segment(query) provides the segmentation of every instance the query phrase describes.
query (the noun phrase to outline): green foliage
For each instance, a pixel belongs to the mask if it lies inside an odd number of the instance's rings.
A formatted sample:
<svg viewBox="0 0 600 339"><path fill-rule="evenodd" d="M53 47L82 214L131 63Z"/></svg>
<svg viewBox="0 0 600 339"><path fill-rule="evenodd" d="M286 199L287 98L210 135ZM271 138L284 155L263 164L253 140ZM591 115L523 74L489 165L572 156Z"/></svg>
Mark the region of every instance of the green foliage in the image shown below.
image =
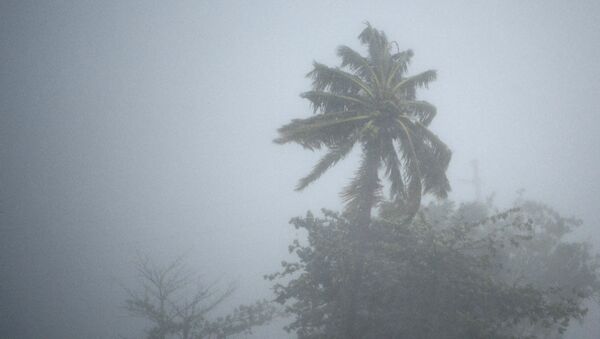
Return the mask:
<svg viewBox="0 0 600 339"><path fill-rule="evenodd" d="M343 192L343 198L348 204L348 210L359 210L365 215L381 199L378 171L382 165L385 169L386 177L391 182L390 195L393 200L404 202L408 207L407 211L414 215L419 208L422 194L431 193L439 197L445 197L450 188L445 173L451 157L450 149L427 128L437 112L431 103L416 100L416 88L425 87L436 78L436 72L431 70L412 76L406 74L413 51L394 51L395 44L389 41L383 32L368 25L359 36L359 40L368 50L367 57L343 45L337 50L342 66L334 68L315 62L312 71L306 75L312 79L312 90L300 95L310 101L316 115L305 119L296 119L278 130L279 136L274 142L281 144L293 142L311 150L327 148L327 152L308 175L300 180L296 188L301 191L352 151L357 142L362 147L363 159L355 177Z"/></svg>
<svg viewBox="0 0 600 339"><path fill-rule="evenodd" d="M348 284L357 268L361 270L360 284L352 289L356 299L355 329L357 338L546 338L559 337L572 319L582 319L586 312L584 301L600 291L598 261L585 243L566 242L563 237L576 223L539 204L524 202L521 207L490 215L487 207L477 204L469 204L456 207L448 202L429 205L409 223L404 222L403 213L392 204L385 204L358 247L352 234L352 218L329 211L323 211L324 216L318 218L309 213L303 218L294 218L291 222L295 227L306 231L308 243L293 242L289 250L297 256L298 262L282 262L282 271L267 277L278 282L273 286L278 299L295 318L286 329L295 332L299 338L345 338Z"/></svg>
<svg viewBox="0 0 600 339"><path fill-rule="evenodd" d="M583 242L571 242L566 240L570 233L581 224L581 220L575 218L562 216L549 206L534 201L517 201L520 208L531 220L533 226L531 239L520 246L513 246L504 251L500 260L505 269L502 276L507 282L515 284L528 284L554 291L551 300L570 300L580 304L584 300L593 298L599 295L600 285L598 274L600 267L600 262L593 252L590 244ZM553 338L551 330L562 327L558 326L545 327L522 324L519 328L520 333L535 334L545 338Z"/></svg>

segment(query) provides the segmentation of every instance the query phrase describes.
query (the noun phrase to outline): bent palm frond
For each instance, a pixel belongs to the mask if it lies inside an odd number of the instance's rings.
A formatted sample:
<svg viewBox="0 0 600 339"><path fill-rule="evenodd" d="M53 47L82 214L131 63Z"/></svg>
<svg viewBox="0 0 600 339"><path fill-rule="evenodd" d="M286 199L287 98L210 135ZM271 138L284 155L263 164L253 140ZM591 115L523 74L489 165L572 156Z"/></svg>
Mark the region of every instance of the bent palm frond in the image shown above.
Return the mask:
<svg viewBox="0 0 600 339"><path fill-rule="evenodd" d="M275 143L282 144L291 142L295 142L306 148L313 150L319 149L323 146L334 145L338 142L344 139L358 127L364 124L369 118L369 116L363 115L354 115L350 112L344 112L330 115L319 115L306 119L296 119L278 129L280 136L274 140Z"/></svg>
<svg viewBox="0 0 600 339"><path fill-rule="evenodd" d="M313 88L318 91L323 91L328 90L332 93L344 95L351 95L356 94L361 90L373 99L374 95L368 84L364 82L361 78L357 76L344 71L338 68L331 68L322 64L314 62L313 71L309 72L307 76L313 79Z"/></svg>
<svg viewBox="0 0 600 339"><path fill-rule="evenodd" d="M379 82L375 73L372 66L367 59L351 48L347 46L340 46L337 51L337 55L342 59L341 66L343 68L347 68L352 71L358 76L365 80L372 82L374 85L379 86Z"/></svg>
<svg viewBox="0 0 600 339"><path fill-rule="evenodd" d="M330 67L315 61L312 71L306 75L312 79L312 89L300 95L309 101L316 115L308 119L294 120L279 129L279 137L274 141L281 144L293 142L311 150L326 148L326 153L315 165L310 173L299 181L296 189L301 190L308 186L349 154L357 143L361 145L362 159L359 167L349 185L345 187L341 195L346 204L347 211L354 209L362 211L363 216L369 213L381 197L381 185L378 171L382 165L385 169L384 176L390 184L389 196L392 200L405 202L409 219L415 215L420 206L422 194L431 193L439 197L445 197L450 188L445 174L452 154L443 142L427 128L437 113L435 106L427 102L416 99L416 91L436 79L436 72L431 70L412 76L407 76L408 65L413 55L412 50L395 50L384 33L368 24L358 37L367 50L365 57L348 46L341 46L336 50L342 64L338 67Z"/></svg>
<svg viewBox="0 0 600 339"><path fill-rule="evenodd" d="M401 171L402 165L400 160L397 155L393 140L392 138L387 140L383 141L382 161L384 162L386 171L385 173L391 184L390 189L390 198L393 200L406 198L405 185Z"/></svg>
<svg viewBox="0 0 600 339"><path fill-rule="evenodd" d="M409 77L401 81L392 87L391 91L395 93L408 89L406 88L427 87L429 83L437 78L437 72L434 70L429 70L419 74Z"/></svg>
<svg viewBox="0 0 600 339"><path fill-rule="evenodd" d="M378 176L378 171L380 166L379 155L379 150L369 145L363 145L363 156L359 167L349 185L345 187L341 194L342 199L350 211L364 212L368 210L369 214L372 207L381 200L381 185Z"/></svg>
<svg viewBox="0 0 600 339"><path fill-rule="evenodd" d="M334 112L346 110L358 109L369 106L369 102L357 95L352 96L333 93L325 91L314 90L302 93L301 97L309 100L312 104L314 112L320 111L321 113Z"/></svg>
<svg viewBox="0 0 600 339"><path fill-rule="evenodd" d="M437 114L437 110L435 106L426 101L406 100L400 103L397 107L400 113L408 113L418 119L423 125L428 126Z"/></svg>
<svg viewBox="0 0 600 339"><path fill-rule="evenodd" d="M338 146L332 146L329 150L317 163L309 174L301 179L295 189L298 191L303 189L316 180L322 175L331 167L348 155L358 139L358 133L354 133L353 135Z"/></svg>

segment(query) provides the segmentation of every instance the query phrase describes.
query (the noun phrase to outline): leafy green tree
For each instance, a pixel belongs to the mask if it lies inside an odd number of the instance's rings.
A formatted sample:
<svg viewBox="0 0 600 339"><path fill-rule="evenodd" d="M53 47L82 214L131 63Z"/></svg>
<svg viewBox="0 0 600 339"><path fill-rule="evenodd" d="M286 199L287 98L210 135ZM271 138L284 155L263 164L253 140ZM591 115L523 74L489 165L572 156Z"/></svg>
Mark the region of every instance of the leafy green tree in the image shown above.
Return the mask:
<svg viewBox="0 0 600 339"><path fill-rule="evenodd" d="M586 312L585 301L600 291L598 259L592 255L589 246L560 239L549 241L543 228L566 231L570 224L562 217L553 221L543 216L558 215L533 204L524 204L522 208L490 215L490 209L480 204L467 204L457 207L448 201L427 206L409 223L404 222L404 214L393 204L384 204L378 217L374 219L364 245L365 272L359 288L355 290L358 308L354 330L358 338L437 338L446 339L479 338L559 338L572 319L583 319ZM298 262L284 262L282 271L268 277L279 282L274 287L277 299L295 317L286 330L296 332L299 338L346 338L344 282L351 273L353 249L350 245L350 220L343 214L324 210L324 216L318 218L309 213L306 217L291 219L294 226L307 232L308 243L293 242L289 250L298 257ZM540 246L554 249L543 253L538 250ZM544 267L543 272L538 272L534 267Z"/></svg>
<svg viewBox="0 0 600 339"><path fill-rule="evenodd" d="M308 175L300 180L296 188L302 190L317 179L332 166L349 154L356 144L361 144L362 160L354 178L341 194L350 210L356 214L356 226L366 228L369 223L371 210L380 199L381 184L378 172L382 165L389 180L391 198L406 205L408 216L414 215L419 208L422 194L430 192L439 197L445 197L450 188L445 172L451 157L450 150L428 127L436 114L436 108L430 103L416 99L416 88L425 87L436 78L436 71L430 70L411 76L406 75L408 65L413 55L411 50L397 51L396 44L388 40L384 32L375 29L368 24L358 38L368 48L368 55L364 56L347 46L340 46L336 51L341 60L341 67L331 67L315 62L314 68L308 75L312 80L312 90L300 95L310 101L317 115L304 119L297 119L280 128L276 144L296 143L310 150L326 148L327 152Z"/></svg>

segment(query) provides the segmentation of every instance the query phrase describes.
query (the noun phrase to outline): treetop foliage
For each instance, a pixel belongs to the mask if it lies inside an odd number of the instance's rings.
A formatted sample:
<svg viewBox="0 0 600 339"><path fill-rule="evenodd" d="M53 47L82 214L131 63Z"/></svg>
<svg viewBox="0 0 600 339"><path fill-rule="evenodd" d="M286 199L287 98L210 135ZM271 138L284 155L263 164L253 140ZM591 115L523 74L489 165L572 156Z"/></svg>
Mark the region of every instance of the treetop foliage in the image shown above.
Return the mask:
<svg viewBox="0 0 600 339"><path fill-rule="evenodd" d="M599 261L584 243L568 242L563 237L579 223L575 219L564 218L547 206L528 201L519 207L498 213L491 213L490 208L480 204L466 204L456 207L452 202L445 202L429 204L407 225L391 204L384 204L379 215L372 223L363 253L357 253L350 233L349 220L343 215L325 209L321 218L309 213L303 218L295 218L290 222L297 228L306 231L308 244L294 241L289 250L298 257L297 263L282 262L282 271L267 277L278 282L274 288L277 298L295 318L286 329L296 332L300 338L342 338L344 310L344 283L356 262L350 259L358 254L364 262L364 275L357 293L359 301L357 327L361 338L558 338L572 319L581 320L587 312L584 302L600 291Z"/></svg>
<svg viewBox="0 0 600 339"><path fill-rule="evenodd" d="M389 41L384 33L368 24L358 37L367 50L366 57L346 45L338 47L337 53L341 60L341 67L329 67L316 61L307 76L312 79L312 90L302 93L302 97L309 100L316 114L309 118L293 120L279 129L279 137L274 140L279 144L296 143L309 150L328 149L309 174L300 180L296 189L302 190L347 156L356 144L360 144L363 157L355 176L344 190L342 196L349 209L369 210L381 200L381 185L377 172L382 166L390 183L390 199L407 204L412 214L416 213L423 193L431 193L438 197L445 197L450 188L445 173L451 157L450 150L428 127L437 112L435 106L427 102L416 99L416 89L426 86L436 78L436 71L430 70L411 76L407 75L408 65L413 55L411 50L400 51L397 44Z"/></svg>

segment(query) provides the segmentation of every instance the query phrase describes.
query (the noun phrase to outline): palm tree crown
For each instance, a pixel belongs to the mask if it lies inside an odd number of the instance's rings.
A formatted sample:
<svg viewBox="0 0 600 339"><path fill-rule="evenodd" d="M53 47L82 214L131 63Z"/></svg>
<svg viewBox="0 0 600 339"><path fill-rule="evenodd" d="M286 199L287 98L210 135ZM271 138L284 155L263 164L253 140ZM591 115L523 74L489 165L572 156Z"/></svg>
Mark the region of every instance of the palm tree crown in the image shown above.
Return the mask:
<svg viewBox="0 0 600 339"><path fill-rule="evenodd" d="M411 50L395 51L394 44L389 42L384 32L375 29L368 24L359 36L360 42L367 47L368 53L366 57L346 46L339 46L337 53L341 60L341 66L334 68L315 62L314 68L307 76L312 79L312 90L300 95L311 102L315 115L305 119L296 119L278 129L279 135L275 142L281 144L293 142L311 150L326 148L327 152L317 163L309 174L300 180L296 189L301 190L317 179L332 166L349 154L356 144L362 145L362 160L355 176L341 194L349 209L355 208L369 214L381 197L379 171L382 167L390 185L390 199L406 204L408 215L414 215L420 206L422 194L431 193L438 197L445 197L450 187L445 173L451 157L450 149L427 128L436 114L436 108L428 102L416 100L416 89L427 85L436 78L436 72L431 70L412 76L406 76L407 67L413 54Z"/></svg>

